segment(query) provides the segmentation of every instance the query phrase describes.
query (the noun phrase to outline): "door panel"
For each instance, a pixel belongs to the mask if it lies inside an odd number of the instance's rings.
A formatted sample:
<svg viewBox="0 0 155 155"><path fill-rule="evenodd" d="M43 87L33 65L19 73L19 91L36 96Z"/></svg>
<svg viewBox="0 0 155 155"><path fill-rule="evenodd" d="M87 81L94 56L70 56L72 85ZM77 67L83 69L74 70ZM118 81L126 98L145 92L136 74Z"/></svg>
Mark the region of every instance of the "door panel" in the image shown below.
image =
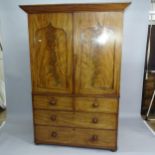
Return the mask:
<svg viewBox="0 0 155 155"><path fill-rule="evenodd" d="M117 12L105 13L98 12L94 13L89 12L85 13L81 13L74 13L74 49L76 61L75 62L75 79L76 83L75 92L78 94L117 94L119 87L119 85L120 61L119 63L121 49L120 45L121 39L121 32L122 22L121 24L122 13Z"/></svg>
<svg viewBox="0 0 155 155"><path fill-rule="evenodd" d="M51 14L35 14L29 15L30 38L31 57L32 71L33 91L47 92L70 93L72 92L72 67L71 69L72 63L72 14L66 13L53 13Z"/></svg>

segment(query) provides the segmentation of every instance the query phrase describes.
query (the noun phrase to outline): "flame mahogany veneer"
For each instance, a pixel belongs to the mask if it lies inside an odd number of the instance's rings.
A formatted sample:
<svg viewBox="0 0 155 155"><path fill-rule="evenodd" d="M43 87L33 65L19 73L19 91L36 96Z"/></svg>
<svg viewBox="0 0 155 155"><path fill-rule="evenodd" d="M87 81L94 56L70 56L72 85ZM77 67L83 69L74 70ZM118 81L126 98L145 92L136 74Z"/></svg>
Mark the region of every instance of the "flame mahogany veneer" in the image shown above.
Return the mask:
<svg viewBox="0 0 155 155"><path fill-rule="evenodd" d="M109 149L114 151L117 150L118 113L119 103L120 75L121 57L122 35L123 11L130 3L107 3L103 4L80 4L46 5L31 5L19 6L28 13L29 37L31 67L32 89L34 127L35 143L40 144L52 144L74 146Z"/></svg>

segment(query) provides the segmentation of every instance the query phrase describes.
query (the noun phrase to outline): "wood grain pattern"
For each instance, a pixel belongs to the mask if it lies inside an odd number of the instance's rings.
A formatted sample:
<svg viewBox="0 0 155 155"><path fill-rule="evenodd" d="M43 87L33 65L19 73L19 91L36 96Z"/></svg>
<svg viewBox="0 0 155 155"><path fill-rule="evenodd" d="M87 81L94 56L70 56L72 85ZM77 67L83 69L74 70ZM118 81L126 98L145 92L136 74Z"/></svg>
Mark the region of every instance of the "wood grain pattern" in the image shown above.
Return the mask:
<svg viewBox="0 0 155 155"><path fill-rule="evenodd" d="M122 11L131 3L102 3L86 4L82 3L84 4L56 4L48 5L20 5L20 9L21 8L26 12L30 14L45 13L52 13L59 12L57 13L64 12L68 12L85 11L102 11L102 12L105 11Z"/></svg>
<svg viewBox="0 0 155 155"><path fill-rule="evenodd" d="M113 12L109 13L103 12L105 13L97 13L99 12L92 13L88 13L75 13L74 27L75 32L74 37L75 42L74 43L74 51L76 59L76 93L85 94L89 93L90 94L110 94L114 93L118 94L119 86L120 62L120 56L121 50L120 46L121 32L122 21L121 23L122 13L118 12L119 13Z"/></svg>
<svg viewBox="0 0 155 155"><path fill-rule="evenodd" d="M33 102L35 110L36 109L40 109L55 110L61 110L72 111L73 109L73 101L71 97L66 97L50 96L34 96Z"/></svg>
<svg viewBox="0 0 155 155"><path fill-rule="evenodd" d="M71 128L67 128L43 126L36 126L36 138L37 136L36 142L39 143L49 143L66 145L81 146L93 147L100 148L116 148L115 141L116 140L115 133L116 131L99 130L87 129Z"/></svg>
<svg viewBox="0 0 155 155"><path fill-rule="evenodd" d="M87 128L104 129L116 129L116 120L117 118L115 114L106 114L102 113L102 115L99 113L89 113L75 112L71 112L53 111L40 110L36 110L34 111L35 119L35 124L42 125L60 126L73 127Z"/></svg>
<svg viewBox="0 0 155 155"><path fill-rule="evenodd" d="M31 69L33 104L33 113L35 140L36 143L53 144L77 146L87 147L104 148L113 150L117 150L117 138L118 118L119 98L120 76L121 56L122 34L123 11L130 3L107 3L105 4L82 4L32 5L20 6L24 11L28 12L30 49Z"/></svg>
<svg viewBox="0 0 155 155"><path fill-rule="evenodd" d="M115 148L115 139L116 141L115 133L116 131L101 130L97 130L95 131L91 129L77 129L76 132L75 137L76 135L75 139L79 139L80 136L81 139L76 143L80 144L80 143L84 145L84 144L88 146L95 146L106 147L110 147ZM96 135L96 139L95 137Z"/></svg>
<svg viewBox="0 0 155 155"><path fill-rule="evenodd" d="M100 98L95 98L81 97L77 98L79 97L75 98L75 103L76 111L91 112L97 112L112 113L117 113L118 111L118 106L117 99Z"/></svg>
<svg viewBox="0 0 155 155"><path fill-rule="evenodd" d="M80 112L96 112L113 113L117 113L118 111L118 103L117 99L103 98L82 97L74 97L75 98L75 102L73 102L73 97L56 96L46 96L40 95L42 96L37 95L36 97L36 94L33 98L33 100L34 108L37 109L54 110L73 111L73 107L75 107L75 111ZM75 104L74 106L72 105Z"/></svg>
<svg viewBox="0 0 155 155"><path fill-rule="evenodd" d="M72 63L72 15L70 14L56 13L58 14L37 14L29 16L30 38L31 60L32 77L33 85L33 91L37 90L42 92L46 91L51 92L56 92L71 93L72 91L72 67L71 69ZM63 19L63 24L62 22Z"/></svg>
<svg viewBox="0 0 155 155"><path fill-rule="evenodd" d="M79 94L71 93L73 94L60 93L46 92L34 91L33 90L32 95L38 95L53 96L59 96L74 97L92 97L96 98L94 97L105 98L103 97L108 98L115 99L119 99L120 95L116 94Z"/></svg>

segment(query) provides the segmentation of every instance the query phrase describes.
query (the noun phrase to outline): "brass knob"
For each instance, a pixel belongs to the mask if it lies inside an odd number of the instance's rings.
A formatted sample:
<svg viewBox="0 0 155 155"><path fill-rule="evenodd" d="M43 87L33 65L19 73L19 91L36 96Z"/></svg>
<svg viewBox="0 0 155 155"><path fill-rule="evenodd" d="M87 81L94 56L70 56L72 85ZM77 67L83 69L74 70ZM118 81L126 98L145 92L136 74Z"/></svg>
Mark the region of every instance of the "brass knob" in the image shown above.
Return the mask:
<svg viewBox="0 0 155 155"><path fill-rule="evenodd" d="M91 105L95 108L96 108L100 105L96 102L95 102Z"/></svg>
<svg viewBox="0 0 155 155"><path fill-rule="evenodd" d="M92 135L91 140L93 142L98 140L98 136L96 135Z"/></svg>
<svg viewBox="0 0 155 155"><path fill-rule="evenodd" d="M52 137L57 137L57 132L53 131L51 134Z"/></svg>
<svg viewBox="0 0 155 155"><path fill-rule="evenodd" d="M56 121L56 115L52 115L51 118L52 121Z"/></svg>
<svg viewBox="0 0 155 155"><path fill-rule="evenodd" d="M98 123L98 120L95 116L92 120L93 123Z"/></svg>
<svg viewBox="0 0 155 155"><path fill-rule="evenodd" d="M49 103L51 105L56 105L57 102L54 98L50 100Z"/></svg>

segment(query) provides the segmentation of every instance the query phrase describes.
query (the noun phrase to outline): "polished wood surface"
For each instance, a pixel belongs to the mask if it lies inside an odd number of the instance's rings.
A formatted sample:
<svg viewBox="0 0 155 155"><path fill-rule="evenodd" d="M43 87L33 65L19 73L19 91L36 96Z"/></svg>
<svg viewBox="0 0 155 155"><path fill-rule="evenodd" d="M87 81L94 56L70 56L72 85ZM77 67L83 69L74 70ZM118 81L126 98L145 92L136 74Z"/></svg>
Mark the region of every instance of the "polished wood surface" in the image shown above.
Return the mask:
<svg viewBox="0 0 155 155"><path fill-rule="evenodd" d="M84 4L56 4L48 5L21 5L20 8L21 8L25 11L30 14L45 13L65 12L69 12L84 11L96 11L100 12L107 11L122 11L131 3L102 3L86 4L82 3Z"/></svg>
<svg viewBox="0 0 155 155"><path fill-rule="evenodd" d="M114 148L115 150L116 146L115 142L116 140L115 133L116 131L101 130L85 129L73 128L57 127L39 126L37 124L36 129L36 133L35 133L37 138L36 141L38 143L43 143L41 142L47 143L60 144L64 145L83 146L88 147L107 148Z"/></svg>
<svg viewBox="0 0 155 155"><path fill-rule="evenodd" d="M35 120L35 124L45 125L60 126L73 127L88 128L105 129L116 129L116 120L117 118L115 114L107 114L101 113L103 114L97 113L91 113L73 112L68 112L43 110L35 110L34 112Z"/></svg>
<svg viewBox="0 0 155 155"><path fill-rule="evenodd" d="M73 94L59 93L46 92L34 91L33 91L32 94L34 96L38 95L41 96L45 95L46 96L61 96L72 97L76 98L74 97L92 97L96 98L96 97L100 98L104 98L102 97L107 98L115 99L119 100L120 96L120 94L79 94L71 93Z"/></svg>
<svg viewBox="0 0 155 155"><path fill-rule="evenodd" d="M119 13L113 12L109 13L97 13L99 12L91 13L80 13L74 13L74 29L75 33L74 38L75 42L74 43L74 48L76 60L76 93L85 94L110 94L115 93L116 95L119 90L120 58L120 46L122 22L122 13L118 12Z"/></svg>
<svg viewBox="0 0 155 155"><path fill-rule="evenodd" d="M117 112L118 108L118 104L117 99L100 98L98 98L78 97L76 98L75 99L75 107L76 111L91 112L97 112L112 113L117 113L118 111Z"/></svg>
<svg viewBox="0 0 155 155"><path fill-rule="evenodd" d="M117 99L105 98L101 98L83 97L73 97L55 96L46 96L40 95L42 96L36 95L33 98L33 102L35 110L36 109L54 110L72 111L74 110L78 112L96 112L113 113L117 113L118 111L118 103ZM75 107L75 109L72 108Z"/></svg>
<svg viewBox="0 0 155 155"><path fill-rule="evenodd" d="M40 109L55 110L63 110L72 111L73 109L73 99L70 97L65 97L49 96L34 96L33 99L34 108L36 109Z"/></svg>
<svg viewBox="0 0 155 155"><path fill-rule="evenodd" d="M30 49L32 87L33 112L34 128L35 142L39 144L53 144L100 148L115 150L117 149L117 130L118 126L120 77L121 56L122 34L123 11L130 3L107 3L105 4L75 4L53 5L33 5L19 6L28 13Z"/></svg>
<svg viewBox="0 0 155 155"><path fill-rule="evenodd" d="M31 61L32 79L33 89L34 91L47 92L56 92L71 93L72 91L72 55L72 14L62 13L53 14L55 13L52 14L41 14L33 15L29 16L30 37Z"/></svg>

